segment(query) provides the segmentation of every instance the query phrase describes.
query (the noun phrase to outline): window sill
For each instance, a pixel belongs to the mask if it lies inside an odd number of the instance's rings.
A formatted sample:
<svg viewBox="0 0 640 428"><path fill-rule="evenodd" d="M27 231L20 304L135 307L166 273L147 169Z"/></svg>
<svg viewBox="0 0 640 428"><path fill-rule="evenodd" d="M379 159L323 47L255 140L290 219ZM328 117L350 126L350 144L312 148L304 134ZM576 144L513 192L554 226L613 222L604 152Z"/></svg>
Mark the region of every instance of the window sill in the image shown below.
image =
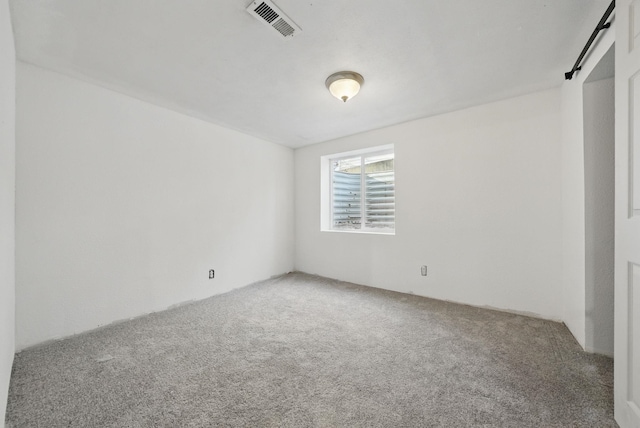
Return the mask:
<svg viewBox="0 0 640 428"><path fill-rule="evenodd" d="M325 232L345 234L361 234L376 235L380 235L395 236L395 230L386 232L384 232L373 230L343 230L325 229L321 229L321 232Z"/></svg>

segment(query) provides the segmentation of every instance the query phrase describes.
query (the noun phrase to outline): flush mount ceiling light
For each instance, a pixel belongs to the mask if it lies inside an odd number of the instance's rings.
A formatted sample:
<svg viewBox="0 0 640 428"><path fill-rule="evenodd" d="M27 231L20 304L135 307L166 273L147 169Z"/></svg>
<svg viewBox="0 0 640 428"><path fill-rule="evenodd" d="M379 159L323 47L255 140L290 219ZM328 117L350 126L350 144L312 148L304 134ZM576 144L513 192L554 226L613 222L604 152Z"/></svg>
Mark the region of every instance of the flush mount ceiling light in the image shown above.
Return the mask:
<svg viewBox="0 0 640 428"><path fill-rule="evenodd" d="M330 75L325 82L327 87L333 96L345 102L355 96L359 91L364 82L364 78L358 73L350 71L342 71Z"/></svg>

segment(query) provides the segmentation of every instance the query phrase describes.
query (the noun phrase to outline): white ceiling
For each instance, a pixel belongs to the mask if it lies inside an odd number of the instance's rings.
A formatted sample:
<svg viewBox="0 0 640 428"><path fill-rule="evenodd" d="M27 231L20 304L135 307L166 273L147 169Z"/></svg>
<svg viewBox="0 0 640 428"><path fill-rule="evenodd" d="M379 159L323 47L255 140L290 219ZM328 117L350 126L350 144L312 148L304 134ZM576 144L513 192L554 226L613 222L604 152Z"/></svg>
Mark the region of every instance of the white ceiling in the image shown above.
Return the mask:
<svg viewBox="0 0 640 428"><path fill-rule="evenodd" d="M295 148L406 121L536 91L560 85L611 0L275 0L276 5L303 29L294 37L286 40L245 11L251 0L11 0L11 8L19 60L71 75L223 126ZM341 70L357 70L366 80L359 95L345 104L332 97L323 84L327 76Z"/></svg>

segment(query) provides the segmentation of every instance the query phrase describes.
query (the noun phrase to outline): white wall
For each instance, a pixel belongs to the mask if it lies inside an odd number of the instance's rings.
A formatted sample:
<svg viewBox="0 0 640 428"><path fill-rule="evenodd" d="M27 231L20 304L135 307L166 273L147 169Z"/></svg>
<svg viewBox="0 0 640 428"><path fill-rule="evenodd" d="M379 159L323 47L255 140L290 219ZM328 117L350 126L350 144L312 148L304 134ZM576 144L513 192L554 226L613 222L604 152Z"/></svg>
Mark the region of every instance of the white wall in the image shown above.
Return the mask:
<svg viewBox="0 0 640 428"><path fill-rule="evenodd" d="M615 132L614 127L614 79L610 78L584 84L584 142L585 172L585 249L586 253L585 296L585 347L587 351L613 356L614 333L614 145Z"/></svg>
<svg viewBox="0 0 640 428"><path fill-rule="evenodd" d="M7 401L7 396L15 346L15 314L14 310L15 294L15 138L15 54L14 41L10 17L8 2L4 0L0 0L0 427L4 426L4 418Z"/></svg>
<svg viewBox="0 0 640 428"><path fill-rule="evenodd" d="M582 65L582 70L575 74L572 80L565 81L562 86L562 208L563 215L562 228L562 260L563 264L561 297L563 308L563 321L583 348L586 346L586 285L585 208L584 128L583 99L583 84L614 42L615 37L614 22L611 28L600 36Z"/></svg>
<svg viewBox="0 0 640 428"><path fill-rule="evenodd" d="M393 126L296 150L296 269L372 286L471 304L529 313L552 319L562 319L559 299L561 272L561 178L560 149L561 127L560 90L550 90L461 111ZM320 156L366 147L395 143L396 191L396 236L352 234L320 231ZM420 276L420 267L423 263L429 266L428 277Z"/></svg>
<svg viewBox="0 0 640 428"><path fill-rule="evenodd" d="M47 340L77 333L119 320L163 309L175 304L231 290L293 269L293 150L186 116L62 75L19 62L17 70L16 236L16 348L20 349ZM208 269L215 268L215 280L208 280Z"/></svg>

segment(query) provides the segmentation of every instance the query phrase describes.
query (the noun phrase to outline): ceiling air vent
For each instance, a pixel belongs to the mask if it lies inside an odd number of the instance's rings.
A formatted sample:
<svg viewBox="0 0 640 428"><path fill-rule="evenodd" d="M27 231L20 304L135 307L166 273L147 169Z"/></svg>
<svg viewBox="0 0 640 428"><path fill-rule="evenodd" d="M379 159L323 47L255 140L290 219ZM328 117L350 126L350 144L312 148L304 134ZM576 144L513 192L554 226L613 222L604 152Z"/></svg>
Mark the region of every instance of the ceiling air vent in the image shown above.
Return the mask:
<svg viewBox="0 0 640 428"><path fill-rule="evenodd" d="M247 11L259 20L278 32L283 38L289 38L301 30L297 25L276 6L273 2L266 0L264 1L258 0L253 2L247 7Z"/></svg>

